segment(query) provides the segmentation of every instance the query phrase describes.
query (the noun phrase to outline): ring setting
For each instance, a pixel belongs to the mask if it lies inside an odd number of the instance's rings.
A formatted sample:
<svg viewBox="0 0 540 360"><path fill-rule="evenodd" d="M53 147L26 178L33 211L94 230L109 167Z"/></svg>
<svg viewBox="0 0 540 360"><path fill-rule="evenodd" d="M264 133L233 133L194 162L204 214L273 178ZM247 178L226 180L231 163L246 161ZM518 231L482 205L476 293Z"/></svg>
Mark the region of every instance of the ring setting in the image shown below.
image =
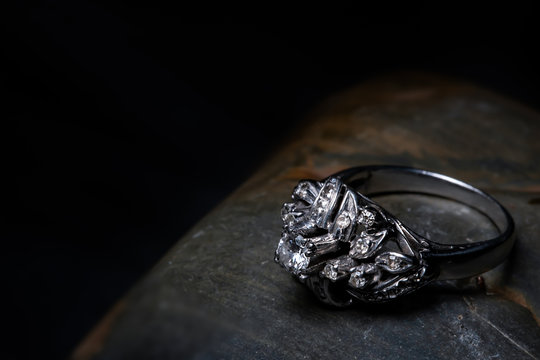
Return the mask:
<svg viewBox="0 0 540 360"><path fill-rule="evenodd" d="M507 211L494 199L472 186L438 174L412 168L392 166L369 166L345 170L321 181L303 180L293 189L292 202L285 203L282 208L283 231L275 253L275 260L298 280L308 286L322 302L338 306L347 306L356 301L371 302L384 302L406 295L434 280L471 276L502 261L511 247L513 228L513 221ZM424 193L452 198L462 202L464 198L469 206L481 208L497 225L501 233L497 238L473 243L449 245L441 244L416 234L398 219L363 193L391 193L402 191ZM494 255L492 260L483 260L477 265L473 258L485 258L491 251Z"/></svg>

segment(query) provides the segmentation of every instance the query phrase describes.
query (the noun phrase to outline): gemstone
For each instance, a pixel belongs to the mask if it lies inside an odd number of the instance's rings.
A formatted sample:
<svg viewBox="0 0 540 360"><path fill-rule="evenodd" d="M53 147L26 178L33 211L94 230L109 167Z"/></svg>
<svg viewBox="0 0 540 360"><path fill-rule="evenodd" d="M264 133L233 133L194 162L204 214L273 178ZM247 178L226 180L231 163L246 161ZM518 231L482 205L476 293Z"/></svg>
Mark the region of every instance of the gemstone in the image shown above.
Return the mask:
<svg viewBox="0 0 540 360"><path fill-rule="evenodd" d="M322 198L320 199L319 199L318 203L320 207L324 208L324 207L328 206L329 202L327 199Z"/></svg>
<svg viewBox="0 0 540 360"><path fill-rule="evenodd" d="M317 227L324 228L328 228L331 224L328 223L328 214L332 209L335 203L338 194L339 186L337 179L328 179L323 185L318 194L312 206L310 217L313 220Z"/></svg>
<svg viewBox="0 0 540 360"><path fill-rule="evenodd" d="M414 265L414 261L411 258L399 253L388 252L381 254L375 258L375 263L387 271L394 273L407 271L409 269Z"/></svg>
<svg viewBox="0 0 540 360"><path fill-rule="evenodd" d="M359 215L358 222L362 224L367 227L369 227L373 225L375 220L375 215L370 211L366 209L363 209L360 213Z"/></svg>
<svg viewBox="0 0 540 360"><path fill-rule="evenodd" d="M367 279L363 276L363 272L361 271L353 271L351 274L348 282L350 286L357 288L361 288L365 287L367 283Z"/></svg>
<svg viewBox="0 0 540 360"><path fill-rule="evenodd" d="M336 225L341 229L343 229L349 226L351 222L349 213L347 212L342 212L344 213L340 214L336 220Z"/></svg>
<svg viewBox="0 0 540 360"><path fill-rule="evenodd" d="M361 254L366 254L368 252L369 248L369 241L367 240L365 241L363 241L359 242L359 247L358 247Z"/></svg>
<svg viewBox="0 0 540 360"><path fill-rule="evenodd" d="M306 269L309 262L309 261L305 255L305 254L297 252L293 252L293 253L290 260L290 265L296 273L297 272L298 272Z"/></svg>
<svg viewBox="0 0 540 360"><path fill-rule="evenodd" d="M369 252L371 243L369 239L359 238L355 241L354 241L352 245L349 253L352 257L365 255Z"/></svg>
<svg viewBox="0 0 540 360"><path fill-rule="evenodd" d="M400 260L394 255L389 255L387 264L390 269L395 270L399 268L400 264Z"/></svg>
<svg viewBox="0 0 540 360"><path fill-rule="evenodd" d="M334 264L326 264L323 270L323 275L331 280L335 281L337 279L338 275L338 266Z"/></svg>
<svg viewBox="0 0 540 360"><path fill-rule="evenodd" d="M298 198L303 199L305 200L308 196L309 195L308 190L308 185L306 182L302 182L298 184L294 190L293 194L297 196Z"/></svg>
<svg viewBox="0 0 540 360"><path fill-rule="evenodd" d="M296 245L297 245L302 248L306 246L308 240L301 235L297 235L299 236L296 236L295 241Z"/></svg>
<svg viewBox="0 0 540 360"><path fill-rule="evenodd" d="M324 186L324 187L321 191L321 196L322 198L331 199L334 194L335 190L335 188L334 184L329 183Z"/></svg>
<svg viewBox="0 0 540 360"><path fill-rule="evenodd" d="M294 251L291 246L293 246L286 235L280 241L276 250L275 261L279 263L288 270L292 272L297 275L308 267L309 263L309 260L303 251L303 249L298 249L298 251Z"/></svg>
<svg viewBox="0 0 540 360"><path fill-rule="evenodd" d="M294 224L295 220L295 218L293 214L287 214L283 217L283 221L285 225L290 226Z"/></svg>

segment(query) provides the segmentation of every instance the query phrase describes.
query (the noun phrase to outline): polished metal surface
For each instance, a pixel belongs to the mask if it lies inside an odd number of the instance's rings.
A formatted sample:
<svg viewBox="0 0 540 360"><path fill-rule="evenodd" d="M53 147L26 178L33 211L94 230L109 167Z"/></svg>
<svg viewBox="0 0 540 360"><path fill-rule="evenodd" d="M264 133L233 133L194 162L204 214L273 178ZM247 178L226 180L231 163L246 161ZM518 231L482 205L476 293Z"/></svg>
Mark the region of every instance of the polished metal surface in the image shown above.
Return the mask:
<svg viewBox="0 0 540 360"><path fill-rule="evenodd" d="M496 200L484 192L456 179L428 171L402 166L364 166L344 170L321 181L301 180L292 192L293 203L284 203L282 210L283 232L275 253L275 260L300 281L306 284L322 302L338 306L346 306L357 300L368 302L384 302L407 294L435 280L459 279L473 276L489 270L500 263L508 256L513 244L514 222L508 211ZM408 194L412 193L447 198L472 208L486 216L499 232L497 236L489 239L455 239L451 245L419 235L369 197L384 194Z"/></svg>

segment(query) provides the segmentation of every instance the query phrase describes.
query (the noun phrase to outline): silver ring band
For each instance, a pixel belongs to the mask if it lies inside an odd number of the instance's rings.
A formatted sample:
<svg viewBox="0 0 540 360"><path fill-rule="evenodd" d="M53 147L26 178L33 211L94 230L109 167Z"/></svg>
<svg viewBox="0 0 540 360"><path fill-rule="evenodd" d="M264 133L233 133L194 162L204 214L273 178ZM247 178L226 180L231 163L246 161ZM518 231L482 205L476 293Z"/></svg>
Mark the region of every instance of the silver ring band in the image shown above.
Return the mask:
<svg viewBox="0 0 540 360"><path fill-rule="evenodd" d="M364 166L344 170L321 181L301 180L292 193L293 202L284 204L282 211L283 233L275 253L275 260L298 279L312 289L318 298L324 302L338 306L346 306L357 300L368 302L384 302L409 293L434 280L459 279L473 276L486 271L501 263L507 256L513 245L514 222L508 211L494 198L482 191L458 180L440 174L408 167L394 166ZM370 198L380 195L400 193L423 194L451 199L475 209L487 217L498 230L498 237L471 242L457 239L454 244L444 244L419 235Z"/></svg>

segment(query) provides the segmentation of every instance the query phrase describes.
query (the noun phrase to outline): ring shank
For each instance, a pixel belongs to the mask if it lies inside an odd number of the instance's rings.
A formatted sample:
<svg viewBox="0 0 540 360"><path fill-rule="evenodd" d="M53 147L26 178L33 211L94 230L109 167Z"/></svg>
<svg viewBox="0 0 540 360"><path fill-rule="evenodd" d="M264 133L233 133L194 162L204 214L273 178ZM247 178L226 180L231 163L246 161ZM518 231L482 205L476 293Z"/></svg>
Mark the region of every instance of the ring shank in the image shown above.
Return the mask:
<svg viewBox="0 0 540 360"><path fill-rule="evenodd" d="M416 234L420 238L426 240L430 245L430 251L425 257L430 263L439 267L439 279L456 279L468 277L487 271L502 262L506 258L512 247L513 243L514 222L507 210L496 200L488 194L465 183L447 176L427 171L409 167L393 166L364 166L345 170L334 175L367 197L380 194L397 193L405 192L432 195L446 198L460 202L479 211L492 221L499 231L499 235L494 238L473 243L462 242L456 245L441 244L431 239L425 239Z"/></svg>

